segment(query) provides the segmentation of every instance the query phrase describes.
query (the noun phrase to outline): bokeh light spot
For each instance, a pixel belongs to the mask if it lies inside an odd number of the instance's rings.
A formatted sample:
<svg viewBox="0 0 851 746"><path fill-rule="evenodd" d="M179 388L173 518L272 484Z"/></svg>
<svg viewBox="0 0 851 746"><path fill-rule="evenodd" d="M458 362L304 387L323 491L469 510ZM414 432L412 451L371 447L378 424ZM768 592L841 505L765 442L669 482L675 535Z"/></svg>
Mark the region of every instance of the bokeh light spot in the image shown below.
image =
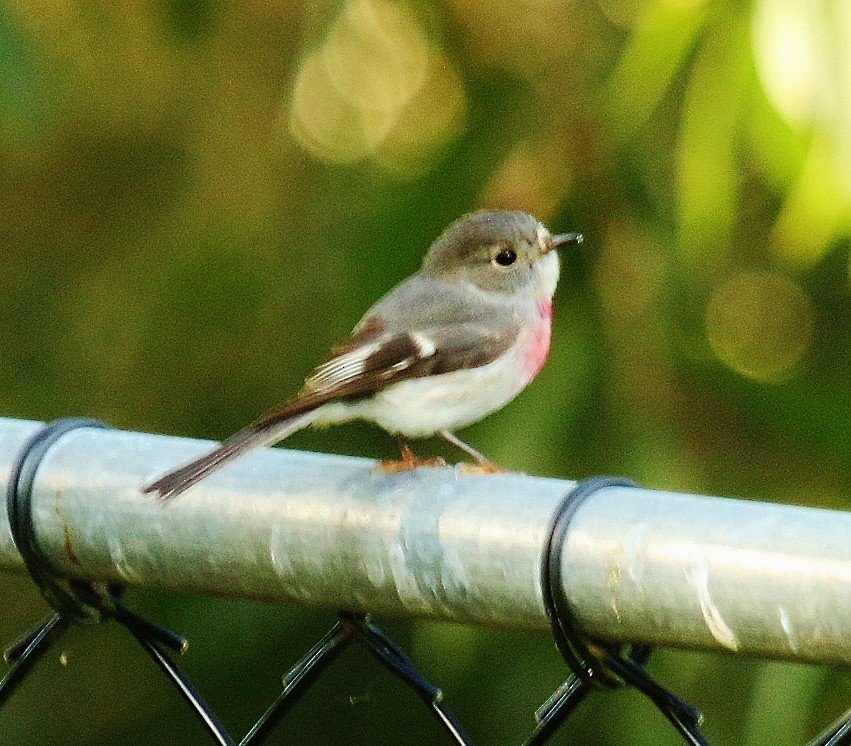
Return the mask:
<svg viewBox="0 0 851 746"><path fill-rule="evenodd" d="M718 358L738 373L760 381L775 382L788 378L811 344L814 321L814 314L810 298L798 285L780 274L769 272L746 271L734 275L715 290L708 305L706 321L709 344Z"/></svg>
<svg viewBox="0 0 851 746"><path fill-rule="evenodd" d="M768 95L774 105L789 124L800 127L811 121L821 94L826 92L828 85L824 68L824 53L819 51L823 39L818 27L818 9L796 0L762 0L757 4L753 24L753 42L758 72Z"/></svg>
<svg viewBox="0 0 851 746"><path fill-rule="evenodd" d="M336 91L359 110L399 111L423 84L428 68L429 43L413 17L406 13L404 5L397 6L366 0L355 0L348 4L338 21L334 23L320 52L328 75Z"/></svg>
<svg viewBox="0 0 851 746"><path fill-rule="evenodd" d="M388 135L373 154L373 160L387 170L406 177L412 177L426 170L431 160L430 156L460 132L465 121L466 107L466 96L460 79L455 69L440 52L434 52L431 57L430 74L422 87L400 113Z"/></svg>
<svg viewBox="0 0 851 746"><path fill-rule="evenodd" d="M445 55L430 41L409 9L402 3L393 4L376 0L350 0L339 17L332 23L321 46L306 56L300 65L288 114L289 131L299 145L320 160L335 163L354 163L373 156L376 163L390 170L405 173L413 172L460 129L467 101L460 78Z"/></svg>

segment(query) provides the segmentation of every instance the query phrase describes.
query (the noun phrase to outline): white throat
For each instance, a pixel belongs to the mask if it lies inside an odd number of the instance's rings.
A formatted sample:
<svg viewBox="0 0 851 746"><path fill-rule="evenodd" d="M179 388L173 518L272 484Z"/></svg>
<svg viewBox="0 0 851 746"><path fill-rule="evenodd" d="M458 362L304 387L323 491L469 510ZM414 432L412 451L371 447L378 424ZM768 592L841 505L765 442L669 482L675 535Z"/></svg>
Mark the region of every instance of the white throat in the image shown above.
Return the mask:
<svg viewBox="0 0 851 746"><path fill-rule="evenodd" d="M536 272L536 282L537 286L536 293L537 298L542 300L547 299L552 299L558 282L560 265L558 255L556 251L550 251L535 264Z"/></svg>

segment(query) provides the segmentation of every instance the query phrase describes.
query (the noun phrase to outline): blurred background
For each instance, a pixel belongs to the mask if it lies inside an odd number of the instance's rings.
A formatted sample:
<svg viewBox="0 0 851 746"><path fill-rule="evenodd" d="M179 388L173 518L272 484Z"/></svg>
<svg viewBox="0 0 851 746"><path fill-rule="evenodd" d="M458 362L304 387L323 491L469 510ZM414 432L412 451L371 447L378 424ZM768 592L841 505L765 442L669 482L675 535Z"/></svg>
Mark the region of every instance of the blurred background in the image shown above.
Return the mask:
<svg viewBox="0 0 851 746"><path fill-rule="evenodd" d="M851 4L787 0L358 0L321 2L172 0L127 3L5 0L0 15L0 415L41 420L72 414L99 417L120 428L221 439L298 389L305 374L378 296L417 267L427 246L452 219L478 206L528 209L555 231L584 231L586 243L564 255L551 359L536 382L508 408L464 432L464 437L505 467L568 478L621 473L650 487L851 509L851 272ZM120 628L77 629L46 659L0 714L0 743L169 744L207 742L186 708ZM241 735L279 691L280 675L332 624L331 614L309 609L131 592L131 604L189 636L193 645L183 663L233 733ZM450 704L481 745L518 743L531 728L533 711L566 674L549 637L382 618L381 623L443 688ZM706 733L716 743L799 745L851 702L851 677L843 671L665 649L657 653L650 670L707 714ZM296 708L271 742L443 744L444 738L417 700L362 652L352 650ZM553 743L679 744L670 726L636 693L618 692L588 700ZM393 440L365 424L294 436L287 446L390 458ZM44 613L44 604L24 576L2 574L0 640L9 641Z"/></svg>

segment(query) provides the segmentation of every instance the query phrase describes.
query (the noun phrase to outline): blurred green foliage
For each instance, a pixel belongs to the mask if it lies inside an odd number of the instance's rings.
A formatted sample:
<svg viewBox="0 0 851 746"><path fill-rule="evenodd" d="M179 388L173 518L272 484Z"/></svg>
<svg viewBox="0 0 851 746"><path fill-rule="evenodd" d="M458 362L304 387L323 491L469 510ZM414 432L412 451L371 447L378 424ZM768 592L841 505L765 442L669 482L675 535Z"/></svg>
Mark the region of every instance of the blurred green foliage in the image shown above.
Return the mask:
<svg viewBox="0 0 851 746"><path fill-rule="evenodd" d="M583 248L564 257L552 358L535 384L507 409L465 432L468 439L505 467L566 477L621 472L648 486L846 508L851 490L851 311L848 256L851 191L851 15L846 4L776 0L447 0L212 3L207 0L30 3L8 0L0 15L0 413L42 420L69 414L100 417L121 428L220 438L298 389L302 377L376 297L416 267L426 247L450 220L481 205L527 209L557 231L582 230ZM0 742L49 744L202 743L202 734L185 709L119 629L76 631L66 643L67 667L50 657L0 714ZM134 603L192 638L186 666L233 732L241 734L278 691L280 674L331 624L327 614L304 609L134 593ZM395 620L386 624L443 689L480 744L516 743L531 726L531 712L565 674L549 638ZM709 715L706 732L721 743L800 744L848 704L848 676L825 669L664 650L652 670ZM433 744L442 738L411 696L357 651L298 706L274 742ZM554 742L677 744L672 730L639 697L621 691L589 701ZM385 457L393 454L391 439L366 425L295 435L288 446ZM44 611L26 578L0 577L4 602L0 638L10 639Z"/></svg>

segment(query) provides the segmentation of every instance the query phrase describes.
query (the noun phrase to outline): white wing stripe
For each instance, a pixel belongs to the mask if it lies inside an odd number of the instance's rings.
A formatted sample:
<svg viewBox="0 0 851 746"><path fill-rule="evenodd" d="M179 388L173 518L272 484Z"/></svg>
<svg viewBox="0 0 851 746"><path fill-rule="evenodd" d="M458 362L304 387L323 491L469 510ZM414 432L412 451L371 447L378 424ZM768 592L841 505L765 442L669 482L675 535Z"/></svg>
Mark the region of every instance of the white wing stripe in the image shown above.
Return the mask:
<svg viewBox="0 0 851 746"><path fill-rule="evenodd" d="M331 360L319 367L311 378L315 382L329 383L355 376L364 370L365 361L380 348L380 344L372 343L356 349Z"/></svg>
<svg viewBox="0 0 851 746"><path fill-rule="evenodd" d="M395 339L395 335L389 335L352 350L328 361L319 367L309 379L308 384L314 390L333 386L353 380L365 372L367 360ZM386 378L413 365L419 360L434 356L438 350L435 342L424 332L412 332L407 335L416 350L416 354L397 361L382 371L373 371L377 375Z"/></svg>
<svg viewBox="0 0 851 746"><path fill-rule="evenodd" d="M433 356L436 352L436 345L427 335L421 332L414 332L409 335L417 348L420 358L427 358Z"/></svg>

